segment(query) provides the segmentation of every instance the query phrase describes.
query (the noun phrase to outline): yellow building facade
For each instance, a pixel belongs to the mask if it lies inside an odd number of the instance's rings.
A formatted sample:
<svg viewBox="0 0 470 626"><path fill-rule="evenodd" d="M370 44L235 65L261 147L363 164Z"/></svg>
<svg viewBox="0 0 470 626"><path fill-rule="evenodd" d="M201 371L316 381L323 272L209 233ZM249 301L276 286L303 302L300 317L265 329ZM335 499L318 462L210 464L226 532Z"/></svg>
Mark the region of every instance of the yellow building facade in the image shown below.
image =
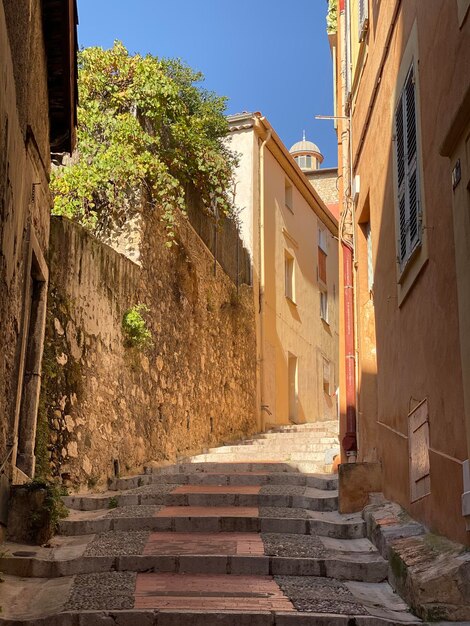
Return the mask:
<svg viewBox="0 0 470 626"><path fill-rule="evenodd" d="M262 429L272 425L337 419L338 352L338 282L337 221L309 183L299 166L266 119L259 113L230 116L230 146L240 157L235 184L235 202L239 212L241 236L253 259L253 283L257 317L259 422Z"/></svg>

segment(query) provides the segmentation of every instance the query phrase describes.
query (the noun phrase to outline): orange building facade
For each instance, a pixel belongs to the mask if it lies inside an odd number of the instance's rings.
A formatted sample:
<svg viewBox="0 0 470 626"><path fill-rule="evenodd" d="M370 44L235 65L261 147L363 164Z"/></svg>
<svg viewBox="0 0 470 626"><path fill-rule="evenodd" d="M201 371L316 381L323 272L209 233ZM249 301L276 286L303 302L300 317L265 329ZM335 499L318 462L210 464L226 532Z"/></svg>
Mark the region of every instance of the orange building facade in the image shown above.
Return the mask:
<svg viewBox="0 0 470 626"><path fill-rule="evenodd" d="M470 541L470 298L470 6L469 0L384 0L338 0L336 16L333 2L329 31L334 63L337 128L339 149L340 237L340 338L341 435L343 442L343 462L371 463L380 465L384 495L400 504L432 530L469 545Z"/></svg>

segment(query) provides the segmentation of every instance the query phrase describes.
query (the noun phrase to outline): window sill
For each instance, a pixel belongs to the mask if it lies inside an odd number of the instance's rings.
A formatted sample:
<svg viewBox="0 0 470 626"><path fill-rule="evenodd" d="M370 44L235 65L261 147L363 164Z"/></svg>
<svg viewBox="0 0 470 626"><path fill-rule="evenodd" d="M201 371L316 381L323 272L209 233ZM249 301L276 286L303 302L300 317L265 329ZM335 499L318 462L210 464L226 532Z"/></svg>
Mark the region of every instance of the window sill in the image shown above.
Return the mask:
<svg viewBox="0 0 470 626"><path fill-rule="evenodd" d="M428 261L427 241L424 234L421 244L417 245L403 267L401 268L398 262L397 265L397 277L398 299L398 306L401 307L421 273Z"/></svg>

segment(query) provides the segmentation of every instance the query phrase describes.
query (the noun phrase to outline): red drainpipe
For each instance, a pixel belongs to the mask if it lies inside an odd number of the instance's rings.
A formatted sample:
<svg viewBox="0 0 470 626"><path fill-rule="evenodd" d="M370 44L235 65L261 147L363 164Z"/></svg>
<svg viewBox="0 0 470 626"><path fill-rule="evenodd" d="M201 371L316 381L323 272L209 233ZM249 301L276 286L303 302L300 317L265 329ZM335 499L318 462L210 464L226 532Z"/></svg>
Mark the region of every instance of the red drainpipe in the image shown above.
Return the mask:
<svg viewBox="0 0 470 626"><path fill-rule="evenodd" d="M343 265L344 305L344 330L345 352L345 373L346 395L346 431L342 441L342 446L347 457L357 456L356 419L356 383L355 360L354 337L354 296L353 273L353 253L351 247L342 241Z"/></svg>

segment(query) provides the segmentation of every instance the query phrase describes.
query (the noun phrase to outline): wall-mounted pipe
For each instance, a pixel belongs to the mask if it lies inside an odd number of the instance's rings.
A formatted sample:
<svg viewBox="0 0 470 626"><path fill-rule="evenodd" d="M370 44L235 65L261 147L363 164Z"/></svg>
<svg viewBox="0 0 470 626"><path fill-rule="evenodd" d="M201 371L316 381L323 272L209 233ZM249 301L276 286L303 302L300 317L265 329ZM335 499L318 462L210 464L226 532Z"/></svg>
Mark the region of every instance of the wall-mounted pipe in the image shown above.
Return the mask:
<svg viewBox="0 0 470 626"><path fill-rule="evenodd" d="M260 384L260 411L261 429L264 430L265 425L264 412L269 408L266 404L265 391L264 353L265 331L264 317L265 301L265 181L265 147L271 138L272 132L269 128L267 133L260 146L259 153L259 277L259 308L260 330L260 349L259 362Z"/></svg>
<svg viewBox="0 0 470 626"><path fill-rule="evenodd" d="M354 253L354 216L351 195L352 175L352 127L351 112L349 112L348 129L341 134L342 152L343 198L343 208L340 226L340 235L343 260L344 333L346 422L343 429L344 434L341 443L348 462L355 462L357 458L356 381L355 318L354 277L353 271ZM347 88L348 84L350 56L350 4L348 0L340 0L340 31L343 35L341 58L342 92L342 104L344 112L349 95Z"/></svg>

